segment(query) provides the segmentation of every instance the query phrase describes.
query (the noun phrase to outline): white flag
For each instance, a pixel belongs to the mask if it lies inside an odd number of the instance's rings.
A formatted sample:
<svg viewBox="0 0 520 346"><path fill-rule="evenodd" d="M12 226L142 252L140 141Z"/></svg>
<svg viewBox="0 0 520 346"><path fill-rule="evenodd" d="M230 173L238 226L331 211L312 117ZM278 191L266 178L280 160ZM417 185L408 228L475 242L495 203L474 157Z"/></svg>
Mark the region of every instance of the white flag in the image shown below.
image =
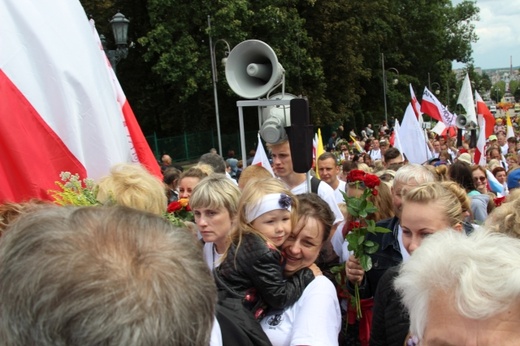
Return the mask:
<svg viewBox="0 0 520 346"><path fill-rule="evenodd" d="M400 134L400 125L398 120L396 119L395 118L394 131L394 142L393 146L400 151L403 160L405 159L403 154L403 150L401 142L399 132Z"/></svg>
<svg viewBox="0 0 520 346"><path fill-rule="evenodd" d="M273 177L275 176L268 158L265 150L262 144L262 140L261 139L260 134L258 134L258 144L255 156L254 157L252 163L252 165L257 165L261 166L265 168L270 172Z"/></svg>
<svg viewBox="0 0 520 346"><path fill-rule="evenodd" d="M469 79L469 75L467 73L463 82L457 102L459 104L463 107L466 112L466 116L468 123L472 122L477 125L477 120L476 113L475 104L471 87L471 83Z"/></svg>
<svg viewBox="0 0 520 346"><path fill-rule="evenodd" d="M411 104L409 104L406 110L398 135L400 139L403 151L410 163L416 163L421 164L429 159L428 155L429 151L423 133L423 131L416 117Z"/></svg>

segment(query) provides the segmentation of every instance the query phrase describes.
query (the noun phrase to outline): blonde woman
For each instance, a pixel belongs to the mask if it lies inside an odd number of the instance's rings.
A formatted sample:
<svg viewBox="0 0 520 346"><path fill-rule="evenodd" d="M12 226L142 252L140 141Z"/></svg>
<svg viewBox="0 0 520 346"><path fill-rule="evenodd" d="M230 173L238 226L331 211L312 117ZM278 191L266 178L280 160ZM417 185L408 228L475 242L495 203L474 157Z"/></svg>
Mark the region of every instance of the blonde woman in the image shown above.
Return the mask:
<svg viewBox="0 0 520 346"><path fill-rule="evenodd" d="M113 166L110 171L109 175L101 178L98 184L97 200L103 204L113 204L122 205L156 214L161 216L166 212L167 202L167 197L165 193L163 182L158 178L149 173L144 167L139 164L121 163Z"/></svg>
<svg viewBox="0 0 520 346"><path fill-rule="evenodd" d="M421 244L423 239L436 232L451 228L463 232L464 226L463 221L470 204L467 194L456 182L433 182L420 185L409 191L404 197L401 216L401 226L403 230L403 244L407 252L411 255ZM409 327L409 319L405 312L398 295L393 286L393 282L398 274L399 266L395 266L387 270L380 280L375 295L370 345L402 346L407 338Z"/></svg>
<svg viewBox="0 0 520 346"><path fill-rule="evenodd" d="M235 224L238 211L238 203L240 196L240 190L232 181L223 174L214 174L203 179L200 183L196 185L190 198L190 205L193 212L196 225L204 242L203 253L206 262L212 271L217 267L223 254L229 245L229 234Z"/></svg>

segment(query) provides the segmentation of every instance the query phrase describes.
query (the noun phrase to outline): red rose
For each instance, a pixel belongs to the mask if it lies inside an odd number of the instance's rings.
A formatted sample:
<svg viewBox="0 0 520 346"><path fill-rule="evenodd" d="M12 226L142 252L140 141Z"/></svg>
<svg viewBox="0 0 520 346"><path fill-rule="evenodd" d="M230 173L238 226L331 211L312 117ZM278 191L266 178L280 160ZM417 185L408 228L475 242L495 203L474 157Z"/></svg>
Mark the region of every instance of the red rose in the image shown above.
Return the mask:
<svg viewBox="0 0 520 346"><path fill-rule="evenodd" d="M364 171L360 170L351 170L347 176L347 182L350 183L351 183L359 181L363 181L364 177L366 173Z"/></svg>
<svg viewBox="0 0 520 346"><path fill-rule="evenodd" d="M178 201L173 201L168 205L167 210L168 213L172 213L174 212L182 209L182 206L180 202Z"/></svg>
<svg viewBox="0 0 520 346"><path fill-rule="evenodd" d="M370 174L366 174L363 180L366 187L372 189L376 188L375 187L380 185L380 179L375 175Z"/></svg>
<svg viewBox="0 0 520 346"><path fill-rule="evenodd" d="M191 208L189 204L188 203L185 207L186 212L187 211L191 211Z"/></svg>
<svg viewBox="0 0 520 346"><path fill-rule="evenodd" d="M372 189L372 194L373 196L377 196L378 194L378 190L374 189Z"/></svg>

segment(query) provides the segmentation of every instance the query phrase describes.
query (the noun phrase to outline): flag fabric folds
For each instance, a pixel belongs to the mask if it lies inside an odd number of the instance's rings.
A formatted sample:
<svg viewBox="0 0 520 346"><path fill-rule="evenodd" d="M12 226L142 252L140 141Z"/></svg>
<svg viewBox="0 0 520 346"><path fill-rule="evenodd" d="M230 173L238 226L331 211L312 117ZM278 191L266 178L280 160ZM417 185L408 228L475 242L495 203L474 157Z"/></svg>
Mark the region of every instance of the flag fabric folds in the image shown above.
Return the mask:
<svg viewBox="0 0 520 346"><path fill-rule="evenodd" d="M448 127L456 124L456 116L449 111L433 94L432 92L425 87L421 104L421 112L428 115L433 118L444 123Z"/></svg>
<svg viewBox="0 0 520 346"><path fill-rule="evenodd" d="M477 119L476 115L475 104L471 87L471 83L468 76L470 75L466 74L460 92L457 102L459 104L463 107L466 112L466 116L468 123L472 122L477 125Z"/></svg>
<svg viewBox="0 0 520 346"><path fill-rule="evenodd" d="M159 166L146 142L122 90L118 90L103 53L93 37L92 28L78 0L66 0L47 2L24 0L5 0L0 3L0 13L4 13L0 26L0 148L3 155L0 165L0 201L21 201L33 198L49 199L48 190L56 188L55 182L62 171L77 173L83 178L88 177L95 180L107 174L111 166L120 162L140 162L156 175L160 175Z"/></svg>
<svg viewBox="0 0 520 346"><path fill-rule="evenodd" d="M270 172L273 177L275 176L268 158L261 139L260 134L258 134L258 143L255 156L254 157L252 163L252 165L257 165L261 166L265 168Z"/></svg>
<svg viewBox="0 0 520 346"><path fill-rule="evenodd" d="M420 124L422 124L424 121L422 115L421 109L421 105L417 99L413 88L411 82L409 85L410 89L411 99L411 104L413 108L415 114Z"/></svg>
<svg viewBox="0 0 520 346"><path fill-rule="evenodd" d="M410 163L416 163L421 164L430 159L431 154L426 142L426 138L424 137L422 129L413 111L412 105L410 103L407 108L401 125L395 137L399 137L402 149L402 153L404 153Z"/></svg>
<svg viewBox="0 0 520 346"><path fill-rule="evenodd" d="M473 158L474 163L484 167L486 166L486 159L485 155L486 145L486 131L480 131L477 140L477 142L474 155L474 160ZM485 127L485 123L486 121L483 116L482 114L478 114L478 124L481 129Z"/></svg>
<svg viewBox="0 0 520 346"><path fill-rule="evenodd" d="M506 114L506 137L507 139L513 137L515 137L514 130L512 124L512 122L508 111Z"/></svg>
<svg viewBox="0 0 520 346"><path fill-rule="evenodd" d="M316 151L315 160L316 174L317 178L320 178L318 170L318 159L322 153L324 153L325 150L324 149L322 137L320 128L319 127L317 132L316 139Z"/></svg>
<svg viewBox="0 0 520 346"><path fill-rule="evenodd" d="M487 106L478 92L479 91L475 91L475 99L476 103L477 115L482 115L484 119L485 127L484 125L485 131L485 138L487 139L491 135L494 133L495 119L493 115Z"/></svg>

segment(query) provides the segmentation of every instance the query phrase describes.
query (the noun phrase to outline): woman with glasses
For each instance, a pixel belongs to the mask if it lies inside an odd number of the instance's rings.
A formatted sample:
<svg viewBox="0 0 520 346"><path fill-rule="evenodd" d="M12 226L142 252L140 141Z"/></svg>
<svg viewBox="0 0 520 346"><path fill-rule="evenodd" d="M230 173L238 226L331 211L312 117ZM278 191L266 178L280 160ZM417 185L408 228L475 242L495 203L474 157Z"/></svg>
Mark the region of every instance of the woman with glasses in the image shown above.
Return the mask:
<svg viewBox="0 0 520 346"><path fill-rule="evenodd" d="M471 209L473 220L466 220L469 221L474 221L478 223L482 223L486 220L488 213L488 205L491 199L489 195L480 193L477 189L470 165L460 160L458 160L449 166L448 173L449 179L459 184L466 192L471 201Z"/></svg>

